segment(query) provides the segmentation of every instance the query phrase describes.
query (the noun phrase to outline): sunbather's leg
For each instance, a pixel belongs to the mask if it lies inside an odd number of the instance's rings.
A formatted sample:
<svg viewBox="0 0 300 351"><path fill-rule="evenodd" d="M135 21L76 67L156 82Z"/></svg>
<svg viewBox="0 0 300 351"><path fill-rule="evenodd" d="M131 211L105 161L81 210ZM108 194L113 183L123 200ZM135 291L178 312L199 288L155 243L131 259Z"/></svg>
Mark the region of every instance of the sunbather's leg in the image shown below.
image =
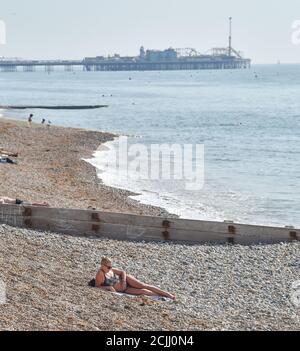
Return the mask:
<svg viewBox="0 0 300 351"><path fill-rule="evenodd" d="M14 204L16 203L16 199L12 199L7 197L2 197L1 199L0 197L0 202L4 204Z"/></svg>
<svg viewBox="0 0 300 351"><path fill-rule="evenodd" d="M131 287L137 289L146 289L151 291L155 293L155 295L157 295L167 297L171 299L175 299L175 296L167 292L162 290L157 287L147 284L145 284L141 282L132 276L131 275L127 275L127 284Z"/></svg>
<svg viewBox="0 0 300 351"><path fill-rule="evenodd" d="M49 207L49 204L46 202L38 202L36 203L32 203L32 206Z"/></svg>
<svg viewBox="0 0 300 351"><path fill-rule="evenodd" d="M146 289L146 284L145 284L138 280L134 277L132 275L128 275L127 273L127 284L131 286L130 287L137 289Z"/></svg>
<svg viewBox="0 0 300 351"><path fill-rule="evenodd" d="M128 288L123 292L130 295L134 295L138 296L142 295L151 296L156 296L157 294L149 290L145 289L138 289L132 288Z"/></svg>

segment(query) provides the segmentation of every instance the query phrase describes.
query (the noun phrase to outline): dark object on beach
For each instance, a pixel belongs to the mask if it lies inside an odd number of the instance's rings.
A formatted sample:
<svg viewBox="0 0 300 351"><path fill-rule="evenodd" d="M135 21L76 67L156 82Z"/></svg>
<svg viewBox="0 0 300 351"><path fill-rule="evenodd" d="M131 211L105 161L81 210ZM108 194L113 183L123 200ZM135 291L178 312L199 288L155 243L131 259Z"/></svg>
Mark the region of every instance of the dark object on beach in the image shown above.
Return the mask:
<svg viewBox="0 0 300 351"><path fill-rule="evenodd" d="M97 280L93 279L88 283L88 286L93 287L97 286L96 285L96 281Z"/></svg>
<svg viewBox="0 0 300 351"><path fill-rule="evenodd" d="M0 163L15 164L17 164L17 162L7 157L0 156Z"/></svg>
<svg viewBox="0 0 300 351"><path fill-rule="evenodd" d="M33 106L35 105L29 106L31 105L25 106L4 106L0 105L0 109L21 109L19 110L28 109L44 109L63 110L76 110L93 109L104 108L109 106L107 105L94 105L70 106Z"/></svg>

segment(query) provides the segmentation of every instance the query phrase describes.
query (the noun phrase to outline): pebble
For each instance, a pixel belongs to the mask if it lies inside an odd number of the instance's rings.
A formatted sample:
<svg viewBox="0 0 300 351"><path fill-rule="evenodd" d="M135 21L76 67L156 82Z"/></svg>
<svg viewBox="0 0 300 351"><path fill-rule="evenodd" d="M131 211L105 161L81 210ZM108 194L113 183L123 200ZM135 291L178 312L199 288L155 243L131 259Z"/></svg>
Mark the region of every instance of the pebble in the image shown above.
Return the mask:
<svg viewBox="0 0 300 351"><path fill-rule="evenodd" d="M105 239L81 238L14 228L0 224L0 277L7 285L8 303L1 307L0 330L164 330L300 330L300 309L294 305L291 298L293 282L300 280L299 262L300 246L298 242L271 245L245 246L195 245L117 241ZM88 281L95 276L102 256L110 256L113 260L115 267L125 270L144 282L158 286L177 295L177 301L173 303L147 301L147 298L129 298L116 296L87 286ZM167 324L165 315L169 315Z"/></svg>

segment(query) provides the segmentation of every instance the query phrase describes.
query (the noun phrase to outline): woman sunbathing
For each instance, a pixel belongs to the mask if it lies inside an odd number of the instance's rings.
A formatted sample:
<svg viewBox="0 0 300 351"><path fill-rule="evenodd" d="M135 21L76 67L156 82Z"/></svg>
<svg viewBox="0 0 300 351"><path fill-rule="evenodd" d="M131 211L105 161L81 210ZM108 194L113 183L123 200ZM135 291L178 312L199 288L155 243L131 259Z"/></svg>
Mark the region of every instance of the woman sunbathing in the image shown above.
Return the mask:
<svg viewBox="0 0 300 351"><path fill-rule="evenodd" d="M112 261L107 258L103 258L101 262L101 267L97 274L96 279L93 283L96 287L106 291L115 292L119 292L134 295L161 296L169 298L175 301L175 296L154 286L143 283L138 280L130 275L126 274L126 272L112 267Z"/></svg>
<svg viewBox="0 0 300 351"><path fill-rule="evenodd" d="M33 202L25 201L17 199L13 199L8 197L1 197L0 200L0 204L12 204L21 205L34 206L38 206L47 207L50 205L46 202Z"/></svg>
<svg viewBox="0 0 300 351"><path fill-rule="evenodd" d="M0 148L0 154L2 155L6 155L10 157L18 157L18 153L11 152L6 150L2 148Z"/></svg>

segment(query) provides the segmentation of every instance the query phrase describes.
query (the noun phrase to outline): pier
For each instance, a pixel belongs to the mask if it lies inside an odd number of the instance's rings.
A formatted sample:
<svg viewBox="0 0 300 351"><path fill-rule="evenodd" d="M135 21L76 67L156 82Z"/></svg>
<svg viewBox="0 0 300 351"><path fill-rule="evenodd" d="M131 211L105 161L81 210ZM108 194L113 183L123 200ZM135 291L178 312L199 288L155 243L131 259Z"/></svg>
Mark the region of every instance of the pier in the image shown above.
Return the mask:
<svg viewBox="0 0 300 351"><path fill-rule="evenodd" d="M175 60L152 61L134 60L110 59L86 58L82 60L70 60L66 61L54 60L51 61L47 60L31 61L33 60L0 60L0 72L16 72L20 71L27 72L34 72L38 70L43 70L48 73L50 73L58 69L68 72L73 72L77 66L79 70L90 72L97 71L153 71L176 70L199 70L234 69L248 69L251 65L251 59L246 59L233 57L203 56L204 57L184 58L179 58Z"/></svg>
<svg viewBox="0 0 300 351"><path fill-rule="evenodd" d="M169 48L165 50L145 50L143 46L140 48L140 52L138 56L129 56L123 57L117 54L113 56L103 57L105 56L87 57L81 60L40 60L0 59L0 72L16 72L20 70L26 72L32 72L43 69L45 72L50 73L57 69L63 70L67 72L72 72L76 68L87 72L104 71L145 71L186 70L212 70L235 69L246 69L251 67L251 59L243 57L241 53L233 48L232 43L232 19L230 16L229 21L229 38L228 47L216 48L209 50L210 54L203 54L192 48L183 48L177 49Z"/></svg>
<svg viewBox="0 0 300 351"><path fill-rule="evenodd" d="M235 69L245 69L250 68L251 60L244 59L208 57L199 57L192 60L186 59L180 59L172 61L148 62L139 61L135 62L129 61L129 62L106 60L108 61L86 59L84 63L84 67L86 71L155 71L178 70L200 70Z"/></svg>
<svg viewBox="0 0 300 351"><path fill-rule="evenodd" d="M51 72L60 67L67 71L73 71L74 67L78 66L84 69L84 60L63 60L65 61L59 60L36 60L6 59L0 59L0 72L15 72L20 71L29 72L33 72L39 69L43 69L46 72Z"/></svg>

